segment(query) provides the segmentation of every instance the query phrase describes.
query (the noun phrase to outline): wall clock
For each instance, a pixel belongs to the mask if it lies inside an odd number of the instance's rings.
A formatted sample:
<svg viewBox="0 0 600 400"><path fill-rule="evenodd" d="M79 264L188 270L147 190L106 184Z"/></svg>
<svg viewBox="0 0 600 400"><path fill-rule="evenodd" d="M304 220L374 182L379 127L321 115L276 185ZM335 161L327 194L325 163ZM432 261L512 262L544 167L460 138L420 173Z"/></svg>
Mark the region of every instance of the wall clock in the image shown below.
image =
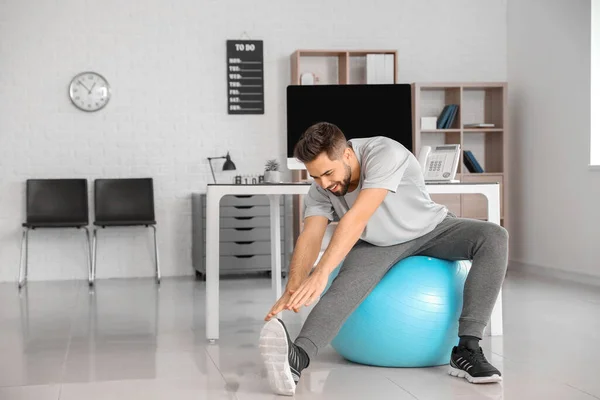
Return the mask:
<svg viewBox="0 0 600 400"><path fill-rule="evenodd" d="M95 72L88 72L78 73L72 80L69 86L69 95L72 102L75 106L82 110L91 112L100 110L108 103L111 93L110 87L106 79L101 75Z"/></svg>

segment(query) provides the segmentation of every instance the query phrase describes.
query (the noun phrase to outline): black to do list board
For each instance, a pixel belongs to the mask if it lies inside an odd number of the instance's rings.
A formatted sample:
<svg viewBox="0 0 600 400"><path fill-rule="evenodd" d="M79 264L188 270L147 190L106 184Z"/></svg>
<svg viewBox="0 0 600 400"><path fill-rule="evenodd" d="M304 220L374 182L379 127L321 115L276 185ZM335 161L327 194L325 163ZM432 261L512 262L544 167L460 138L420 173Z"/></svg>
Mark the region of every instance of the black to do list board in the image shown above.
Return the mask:
<svg viewBox="0 0 600 400"><path fill-rule="evenodd" d="M264 74L263 41L249 40L227 40L227 79L228 101L228 114L264 114Z"/></svg>

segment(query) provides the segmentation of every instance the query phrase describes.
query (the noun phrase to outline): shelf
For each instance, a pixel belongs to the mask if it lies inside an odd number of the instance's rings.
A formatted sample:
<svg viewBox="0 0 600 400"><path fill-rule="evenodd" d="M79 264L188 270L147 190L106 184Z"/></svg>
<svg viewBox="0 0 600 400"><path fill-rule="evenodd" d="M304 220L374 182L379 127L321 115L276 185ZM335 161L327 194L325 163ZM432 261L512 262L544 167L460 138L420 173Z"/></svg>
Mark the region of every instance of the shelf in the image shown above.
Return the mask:
<svg viewBox="0 0 600 400"><path fill-rule="evenodd" d="M474 176L504 176L506 172L492 172L476 173L466 172L462 171L464 172L457 172L455 179L461 182L462 182L462 180L466 175L467 177Z"/></svg>
<svg viewBox="0 0 600 400"><path fill-rule="evenodd" d="M332 51L324 50L299 50L295 53L299 56L306 57L326 57L345 56L347 53L347 51L341 50L330 50Z"/></svg>
<svg viewBox="0 0 600 400"><path fill-rule="evenodd" d="M468 129L462 129L463 133L500 133L505 130L501 128L470 128ZM421 133L444 133L448 132L459 133L461 129L428 129L426 130L421 130Z"/></svg>
<svg viewBox="0 0 600 400"><path fill-rule="evenodd" d="M436 129L432 130L421 130L421 133L460 133L461 130L459 129Z"/></svg>
<svg viewBox="0 0 600 400"><path fill-rule="evenodd" d="M395 55L397 54L397 50L349 50L347 51L350 57L358 57L365 56L368 54L390 54Z"/></svg>
<svg viewBox="0 0 600 400"><path fill-rule="evenodd" d="M381 49L374 50L362 49L353 50L343 49L302 49L294 51L291 55L291 72L293 85L301 85L300 77L303 72L311 72L317 75L320 80L320 84L357 84L366 83L366 56L370 54L393 55L393 82L398 83L398 69L397 65L398 51Z"/></svg>
<svg viewBox="0 0 600 400"><path fill-rule="evenodd" d="M461 172L461 178L465 176L493 176L504 175L504 172L491 172L475 173L465 172Z"/></svg>
<svg viewBox="0 0 600 400"><path fill-rule="evenodd" d="M496 132L502 132L505 130L502 128L466 128L462 130L466 133L477 133Z"/></svg>
<svg viewBox="0 0 600 400"><path fill-rule="evenodd" d="M472 90L493 89L506 88L506 82L422 82L420 83L415 83L415 87L416 86L423 90L438 89L457 88L461 88L464 90Z"/></svg>
<svg viewBox="0 0 600 400"><path fill-rule="evenodd" d="M461 85L464 91L465 90L472 90L493 89L503 89L507 86L505 82L472 82L470 83L465 83Z"/></svg>
<svg viewBox="0 0 600 400"><path fill-rule="evenodd" d="M428 83L424 84L418 84L419 88L422 90L438 90L455 89L459 89L463 86L461 84L457 83L446 84L442 83Z"/></svg>
<svg viewBox="0 0 600 400"><path fill-rule="evenodd" d="M499 182L501 201L501 224L506 227L508 212L507 201L509 197L509 178L508 141L510 132L507 117L506 91L507 87L506 82L437 82L413 83L413 115L415 123L413 129L415 155L423 145L434 146L449 144L459 144L462 150L471 150L485 172L481 173L471 173L466 166L464 152L461 153L456 179L463 182ZM463 194L450 196L438 196L436 201L449 207L460 217L484 219L487 214L487 202L483 196L474 194ZM439 116L445 106L451 104L459 104L459 111L449 129L420 129L421 117ZM494 127L474 127L464 126L469 123L491 123Z"/></svg>
<svg viewBox="0 0 600 400"><path fill-rule="evenodd" d="M349 54L347 55L352 56L365 56L368 54L397 54L397 50L374 49L374 50L361 49L357 50L347 50L343 49L335 50L328 50L308 49L303 50L297 50L296 53L301 56L313 56L317 57L330 56L337 56Z"/></svg>

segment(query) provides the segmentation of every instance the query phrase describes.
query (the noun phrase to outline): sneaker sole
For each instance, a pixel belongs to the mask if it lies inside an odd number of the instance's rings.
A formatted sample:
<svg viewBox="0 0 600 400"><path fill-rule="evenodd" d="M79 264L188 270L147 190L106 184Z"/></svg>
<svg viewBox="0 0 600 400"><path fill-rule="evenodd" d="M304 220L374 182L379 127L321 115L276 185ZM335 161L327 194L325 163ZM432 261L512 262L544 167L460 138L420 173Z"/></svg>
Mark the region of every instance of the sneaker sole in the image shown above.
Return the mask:
<svg viewBox="0 0 600 400"><path fill-rule="evenodd" d="M295 394L296 384L293 379L288 359L289 350L287 337L285 329L276 319L271 319L262 329L260 334L259 345L260 352L268 374L268 379L272 390L278 394L291 396Z"/></svg>
<svg viewBox="0 0 600 400"><path fill-rule="evenodd" d="M487 377L473 377L467 372L450 366L448 371L449 375L460 378L464 378L470 382L474 384L495 383L502 381L502 377L497 374Z"/></svg>

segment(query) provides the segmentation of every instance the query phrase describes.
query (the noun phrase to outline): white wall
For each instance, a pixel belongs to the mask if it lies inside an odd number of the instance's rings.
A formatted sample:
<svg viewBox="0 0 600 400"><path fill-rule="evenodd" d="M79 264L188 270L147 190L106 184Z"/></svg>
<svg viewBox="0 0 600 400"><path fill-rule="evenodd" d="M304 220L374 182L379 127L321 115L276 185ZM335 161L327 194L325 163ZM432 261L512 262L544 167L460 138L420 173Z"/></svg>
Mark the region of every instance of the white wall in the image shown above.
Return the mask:
<svg viewBox="0 0 600 400"><path fill-rule="evenodd" d="M588 168L590 147L590 0L511 0L508 4L508 64L509 102L513 139L513 162L511 212L511 259L527 264L600 277L600 171L592 171Z"/></svg>
<svg viewBox="0 0 600 400"><path fill-rule="evenodd" d="M591 94L590 92L591 105L590 110L598 110L600 107L600 71L600 55L600 0L591 0L591 34L590 38L591 42L591 71L596 72L591 74ZM591 113L590 163L592 165L596 166L600 169L600 113Z"/></svg>
<svg viewBox="0 0 600 400"><path fill-rule="evenodd" d="M190 252L190 192L204 190L211 173L205 158L230 151L240 173L260 173L267 157L285 158L285 88L290 79L289 55L298 48L390 48L399 50L400 81L475 81L506 80L506 0L373 1L367 6L364 1L241 1L153 0L149 1L7 0L0 1L0 281L16 280L19 257L20 225L24 218L24 180L30 177L87 177L91 182L98 177L153 176L155 180L163 274L167 276L193 274ZM262 116L230 116L226 114L225 40L245 37L244 32L252 39L264 39L266 114ZM30 274L31 280L86 278L83 239L72 232L52 233L39 231L31 239ZM152 276L150 235L134 229L125 233L103 232L98 251L98 277ZM67 85L74 74L89 69L102 73L113 87L113 98L104 110L90 114L77 111L67 99Z"/></svg>

